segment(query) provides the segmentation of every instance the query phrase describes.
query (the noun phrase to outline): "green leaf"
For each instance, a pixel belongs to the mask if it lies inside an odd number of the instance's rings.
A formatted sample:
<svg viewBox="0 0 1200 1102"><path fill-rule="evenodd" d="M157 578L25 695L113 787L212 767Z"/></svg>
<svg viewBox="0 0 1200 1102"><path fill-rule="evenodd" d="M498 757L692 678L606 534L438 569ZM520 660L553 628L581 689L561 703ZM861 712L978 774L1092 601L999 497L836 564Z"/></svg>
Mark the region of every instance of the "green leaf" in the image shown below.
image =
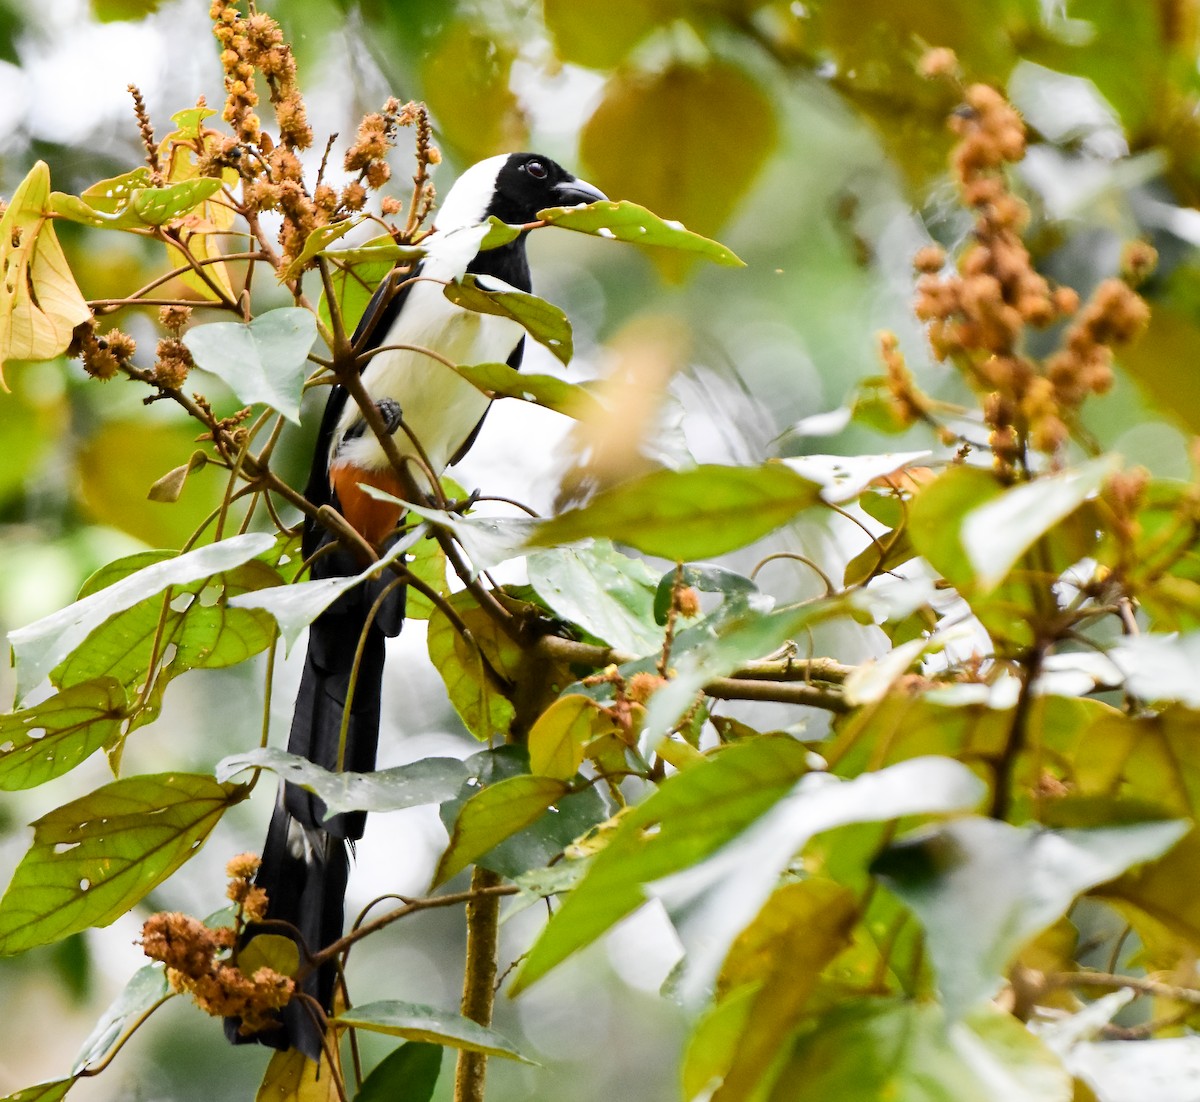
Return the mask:
<svg viewBox="0 0 1200 1102"><path fill-rule="evenodd" d="M678 15L679 4L673 3L646 4L643 0L607 0L603 19L597 19L595 12L573 0L543 0L543 17L547 31L551 34L558 58L595 69L609 70L623 62L630 51L650 30Z"/></svg>
<svg viewBox="0 0 1200 1102"><path fill-rule="evenodd" d="M539 212L538 217L551 225L603 238L697 254L720 265L734 267L745 267L745 263L723 244L686 229L679 221L662 219L644 207L628 201L601 201L582 207L566 207L550 208Z"/></svg>
<svg viewBox="0 0 1200 1102"><path fill-rule="evenodd" d="M1200 707L1200 679L1196 677L1197 662L1200 658L1200 631L1182 634L1148 634L1124 639L1106 653L1124 677L1127 691L1146 702L1177 701L1193 707Z"/></svg>
<svg viewBox="0 0 1200 1102"><path fill-rule="evenodd" d="M9 955L51 942L88 927L107 925L122 915L192 856L229 806L246 798L246 787L219 784L206 774L165 773L120 779L51 812L34 822L34 844L19 864L0 904L0 954Z"/></svg>
<svg viewBox="0 0 1200 1102"><path fill-rule="evenodd" d="M188 477L192 471L204 467L208 461L207 454L198 448L192 454L187 463L174 468L158 479L152 484L147 494L149 500L164 503L174 503L178 501L182 493Z"/></svg>
<svg viewBox="0 0 1200 1102"><path fill-rule="evenodd" d="M819 487L778 462L759 467L701 466L685 471L659 470L601 492L589 504L545 521L530 541L532 545L547 546L598 537L627 544L647 553L678 561L708 558L745 546L795 519L799 513L820 501Z"/></svg>
<svg viewBox="0 0 1200 1102"><path fill-rule="evenodd" d="M0 387L5 388L2 369L9 360L47 361L65 352L71 342L74 328L90 319L91 313L74 279L48 215L50 177L47 165L39 160L18 186L0 220L0 354Z"/></svg>
<svg viewBox="0 0 1200 1102"><path fill-rule="evenodd" d="M577 694L568 694L555 701L535 721L527 737L531 771L536 775L569 780L574 777L583 761L585 747L592 739L617 730L616 720L591 698Z"/></svg>
<svg viewBox="0 0 1200 1102"><path fill-rule="evenodd" d="M781 797L808 768L807 750L791 739L764 738L728 747L691 769L668 778L654 794L625 815L605 848L597 855L582 883L566 898L528 954L512 986L512 995L531 984L568 956L588 944L648 899L641 885L704 859L737 835Z"/></svg>
<svg viewBox="0 0 1200 1102"><path fill-rule="evenodd" d="M262 588L231 598L229 603L232 608L263 611L275 620L285 643L285 652L289 652L304 630L339 596L385 570L390 563L400 558L424 533L424 528L418 527L395 542L381 558L357 574Z"/></svg>
<svg viewBox="0 0 1200 1102"><path fill-rule="evenodd" d="M348 218L343 220L317 227L309 233L302 251L277 276L278 282L283 283L296 278L305 270L319 253L324 253L330 245L338 240L360 224L361 219Z"/></svg>
<svg viewBox="0 0 1200 1102"><path fill-rule="evenodd" d="M968 1023L947 1024L938 1004L878 998L846 1001L819 1017L801 1034L786 1064L778 1072L769 1102L798 1102L803 1097L854 1100L895 1099L907 1102L1071 1102L1072 1079L1045 1046L1009 1015L982 1015Z"/></svg>
<svg viewBox="0 0 1200 1102"><path fill-rule="evenodd" d="M332 1019L338 1025L401 1037L411 1041L418 1041L530 1063L535 1063L524 1057L514 1045L500 1034L452 1012L442 1011L426 1005L397 1001L380 1001L356 1007Z"/></svg>
<svg viewBox="0 0 1200 1102"><path fill-rule="evenodd" d="M165 686L175 677L192 668L219 668L235 664L267 648L276 637L273 621L261 611L228 608L230 597L250 590L282 583L278 571L260 559L255 559L217 575L173 588L168 594L150 597L129 609L113 615L90 634L87 641L51 672L51 681L61 688L106 676L122 682L131 700L136 696L139 707L130 713L126 733L157 718ZM85 584L83 596L105 589L148 565L170 557L170 552L145 552L119 560L100 570ZM146 684L152 684L150 693L141 692Z"/></svg>
<svg viewBox="0 0 1200 1102"><path fill-rule="evenodd" d="M121 992L103 1014L85 1041L75 1061L72 1072L77 1075L90 1065L100 1062L112 1049L125 1030L149 1012L159 1003L172 994L164 966L160 962L142 967L134 974Z"/></svg>
<svg viewBox="0 0 1200 1102"><path fill-rule="evenodd" d="M603 416L603 408L592 394L584 388L550 375L522 373L502 363L486 363L477 365L455 366L456 372L491 399L510 397L543 407L576 419L592 420Z"/></svg>
<svg viewBox="0 0 1200 1102"><path fill-rule="evenodd" d="M961 538L962 519L971 511L1000 497L1005 490L991 471L979 467L955 466L945 471L913 498L910 509L908 529L913 545L938 573L960 590L969 589L974 583L974 570Z"/></svg>
<svg viewBox="0 0 1200 1102"><path fill-rule="evenodd" d="M651 74L641 67L622 67L606 84L602 101L584 127L580 140L581 155L593 182L610 194L628 197L708 235L717 233L739 206L776 144L777 126L775 104L762 86L743 70L711 56L705 65L669 64ZM678 281L697 255L725 264L740 264L734 255L714 242L679 237L659 241L671 251L656 252L654 260L667 278ZM729 146L726 119L738 118L737 146ZM598 224L617 237L620 227L611 221ZM659 155L649 160L643 152L652 147ZM720 112L711 111L712 104L721 104Z"/></svg>
<svg viewBox="0 0 1200 1102"><path fill-rule="evenodd" d="M77 1080L73 1078L47 1082L22 1089L1 1099L0 1102L57 1102L64 1097Z"/></svg>
<svg viewBox="0 0 1200 1102"><path fill-rule="evenodd" d="M718 592L729 598L736 598L748 603L759 594L759 588L752 580L736 572L720 566L705 563L684 565L681 571L673 570L666 572L659 580L655 589L653 612L654 622L660 626L666 623L674 589L677 583L705 592Z"/></svg>
<svg viewBox="0 0 1200 1102"><path fill-rule="evenodd" d="M901 842L878 857L873 869L921 920L948 1016L956 1019L995 993L1009 964L1024 944L1063 915L1079 893L1116 878L1130 867L1161 855L1183 836L1188 825L1177 820L1086 830L1049 831L1043 828L1018 828L996 820L973 818L954 822Z"/></svg>
<svg viewBox="0 0 1200 1102"><path fill-rule="evenodd" d="M263 533L246 533L144 567L103 590L88 595L71 605L32 624L8 633L17 669L17 697L21 700L111 616L126 610L171 586L192 583L245 563L274 546L274 537Z"/></svg>
<svg viewBox="0 0 1200 1102"><path fill-rule="evenodd" d="M239 948L237 954L237 966L244 976L253 976L260 968L267 967L283 976L296 977L300 964L300 954L298 945L292 938L282 934L260 933L251 938L249 942Z"/></svg>
<svg viewBox="0 0 1200 1102"><path fill-rule="evenodd" d="M317 336L316 320L311 311L296 307L283 307L261 314L249 323L211 323L190 328L183 339L198 367L220 377L241 401L249 406L263 402L295 424L300 424L300 401L309 366L307 356Z"/></svg>
<svg viewBox="0 0 1200 1102"><path fill-rule="evenodd" d="M662 631L655 622L653 610L655 576L642 560L622 554L606 541L598 541L589 546L546 550L529 556L527 563L530 584L556 615L585 629L590 635L618 649L636 655L655 653L662 648Z"/></svg>
<svg viewBox="0 0 1200 1102"><path fill-rule="evenodd" d="M1040 537L1072 513L1089 497L1095 494L1117 465L1116 456L1106 456L1067 471L1041 477L1008 490L992 500L969 511L961 519L961 540L980 592L988 592L1002 581L1022 554Z"/></svg>
<svg viewBox="0 0 1200 1102"><path fill-rule="evenodd" d="M218 780L225 781L249 768L266 768L287 782L320 796L330 815L351 811L387 811L428 804L439 804L454 797L470 774L468 767L459 759L434 757L417 760L409 764L368 773L330 772L301 757L273 748L267 747L228 757L219 762L215 771Z"/></svg>
<svg viewBox="0 0 1200 1102"><path fill-rule="evenodd" d="M566 781L549 777L522 775L508 778L488 786L466 801L459 812L452 831L449 845L439 861L432 881L435 887L445 882L501 842L537 821L549 808L571 791Z"/></svg>
<svg viewBox="0 0 1200 1102"><path fill-rule="evenodd" d="M121 683L108 676L72 686L32 707L0 717L0 791L35 787L72 769L100 747L111 745L117 740L128 704L126 692Z"/></svg>
<svg viewBox="0 0 1200 1102"><path fill-rule="evenodd" d="M355 1096L353 1102L431 1102L440 1073L443 1051L442 1045L408 1041L384 1058L370 1073Z"/></svg>
<svg viewBox="0 0 1200 1102"><path fill-rule="evenodd" d="M125 230L139 230L164 225L192 210L221 190L224 182L219 178L201 177L161 186L140 186L142 181L149 181L149 175L144 168L94 185L80 197L56 192L50 195L49 209L60 217L92 227Z"/></svg>
<svg viewBox="0 0 1200 1102"><path fill-rule="evenodd" d="M714 624L702 623L672 649L672 659L675 672L668 684L655 692L647 707L640 744L643 754L647 754L674 729L679 720L692 705L698 692L711 680L728 675L744 663L768 655L838 607L837 600L812 602L767 613L741 604Z"/></svg>
<svg viewBox="0 0 1200 1102"><path fill-rule="evenodd" d="M505 284L490 277L465 274L460 279L446 284L444 290L445 297L462 308L475 312L508 318L520 324L533 339L544 346L565 365L569 363L573 354L573 345L571 325L565 313L554 305L529 293L510 288Z"/></svg>
<svg viewBox="0 0 1200 1102"><path fill-rule="evenodd" d="M603 820L607 813L603 801L594 788L590 786L580 791L568 794L554 802L554 812L540 816L532 824L507 837L478 857L475 863L511 880L533 870L544 871L547 864L564 852L566 848ZM442 805L440 816L448 831L453 832L461 810L470 799L479 794L479 785L490 787L509 779L528 776L528 761L524 750L513 745L475 754L467 763L474 773L474 779L465 784L457 798Z"/></svg>

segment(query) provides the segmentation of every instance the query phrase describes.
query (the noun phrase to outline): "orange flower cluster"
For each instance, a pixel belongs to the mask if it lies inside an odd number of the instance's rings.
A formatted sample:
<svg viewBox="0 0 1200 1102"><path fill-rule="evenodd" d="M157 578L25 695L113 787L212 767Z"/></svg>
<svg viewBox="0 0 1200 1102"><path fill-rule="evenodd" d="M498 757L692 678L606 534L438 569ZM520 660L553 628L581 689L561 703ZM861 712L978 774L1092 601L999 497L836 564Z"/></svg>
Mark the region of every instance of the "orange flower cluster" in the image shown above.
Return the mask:
<svg viewBox="0 0 1200 1102"><path fill-rule="evenodd" d="M278 24L267 13L255 12L243 18L235 5L224 0L213 0L209 13L215 24L214 34L222 47L221 58L228 98L222 117L234 127L240 140L248 144L257 144L261 131L261 121L253 110L259 103L255 83L255 72L261 73L267 83L279 128L280 143L290 149L304 149L312 144L312 134L296 81L296 65L290 46L285 44Z"/></svg>
<svg viewBox="0 0 1200 1102"><path fill-rule="evenodd" d="M193 917L175 912L160 912L150 917L143 926L142 945L145 955L166 965L168 979L177 992L190 994L199 1007L212 1016L241 1018L241 1032L247 1035L271 1026L274 1013L287 1004L294 992L294 981L264 965L248 977L224 958L234 945L237 931L232 927L212 929ZM262 919L267 898L260 888L252 887L251 880L259 859L249 854L233 858L227 869L231 879L228 895L238 903L243 916L252 921Z"/></svg>
<svg viewBox="0 0 1200 1102"><path fill-rule="evenodd" d="M182 387L194 362L191 353L181 339L183 330L191 316L191 307L174 305L162 307L159 312L160 323L170 332L170 336L159 341L157 346L156 361L153 371L154 381L160 386L177 389Z"/></svg>
<svg viewBox="0 0 1200 1102"><path fill-rule="evenodd" d="M132 337L118 329L112 329L103 334L97 334L94 320L77 327L74 333L72 345L67 351L68 357L80 356L85 370L92 377L102 380L112 379L118 372L120 365L129 363L136 349L136 342Z"/></svg>
<svg viewBox="0 0 1200 1102"><path fill-rule="evenodd" d="M916 254L913 265L920 273L915 313L929 324L929 338L936 358L954 360L984 397L984 416L991 429L991 443L998 467L1003 470L1020 460L1027 446L1052 455L1065 443L1080 406L1088 395L1102 393L1112 385L1111 346L1131 340L1144 325L1148 314L1145 304L1125 283L1115 279L1104 282L1065 335L1063 348L1042 364L1023 353L1027 326L1045 327L1077 313L1079 297L1070 287L1052 288L1035 269L1020 235L1028 219L1028 208L1009 189L1004 167L1023 158L1027 139L1021 117L999 92L985 84L967 86L964 105L951 118L951 127L959 137L951 161L963 203L976 214L971 240L958 259L956 271L944 272L945 256L939 246L927 246ZM895 363L899 353L884 347L884 359L895 404L902 409L912 389ZM1149 261L1141 254L1134 260L1143 270ZM936 67L941 72L947 67L943 58Z"/></svg>

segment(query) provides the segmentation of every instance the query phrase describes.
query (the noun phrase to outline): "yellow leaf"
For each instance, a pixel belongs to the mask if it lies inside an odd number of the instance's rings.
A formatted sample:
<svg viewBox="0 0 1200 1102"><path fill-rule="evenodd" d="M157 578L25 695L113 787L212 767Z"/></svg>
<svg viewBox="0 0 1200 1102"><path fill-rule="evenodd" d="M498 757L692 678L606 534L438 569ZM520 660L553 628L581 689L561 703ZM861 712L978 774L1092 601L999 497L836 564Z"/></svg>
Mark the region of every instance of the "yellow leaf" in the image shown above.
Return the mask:
<svg viewBox="0 0 1200 1102"><path fill-rule="evenodd" d="M588 121L581 136L581 153L591 180L610 195L644 205L666 218L679 220L695 232L710 237L717 233L744 197L775 144L777 127L774 108L764 90L741 70L719 61L700 67L677 65L657 74L627 72L612 78L600 105ZM670 249L651 254L664 278L678 282L689 269L696 258ZM729 142L729 123L737 119L737 141ZM657 150L653 159L644 156L647 149Z"/></svg>
<svg viewBox="0 0 1200 1102"><path fill-rule="evenodd" d="M70 345L74 328L91 318L90 311L70 271L47 212L50 189L49 168L40 160L18 187L0 223L0 271L4 277L0 295L0 385L4 385L3 366L10 360L49 360L61 354Z"/></svg>
<svg viewBox="0 0 1200 1102"><path fill-rule="evenodd" d="M596 701L580 694L570 694L555 701L535 722L528 735L528 748L530 756L530 769L533 774L568 780L574 776L582 763L585 746L598 736L610 733L616 729L615 722Z"/></svg>
<svg viewBox="0 0 1200 1102"><path fill-rule="evenodd" d="M282 1050L273 1054L255 1097L255 1102L339 1102L340 1097L336 1084L337 1075L332 1074L326 1060L319 1065L308 1059L297 1049Z"/></svg>

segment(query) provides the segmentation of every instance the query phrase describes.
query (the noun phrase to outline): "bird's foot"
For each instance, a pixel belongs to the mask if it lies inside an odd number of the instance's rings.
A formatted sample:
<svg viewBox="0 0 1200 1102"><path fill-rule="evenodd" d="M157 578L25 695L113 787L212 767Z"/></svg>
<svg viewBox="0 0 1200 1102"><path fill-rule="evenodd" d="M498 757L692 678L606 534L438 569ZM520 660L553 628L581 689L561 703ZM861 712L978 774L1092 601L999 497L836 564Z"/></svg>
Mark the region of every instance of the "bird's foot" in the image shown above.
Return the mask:
<svg viewBox="0 0 1200 1102"><path fill-rule="evenodd" d="M384 422L386 430L389 435L394 434L401 426L403 419L401 407L395 399L385 397L376 402L376 406Z"/></svg>

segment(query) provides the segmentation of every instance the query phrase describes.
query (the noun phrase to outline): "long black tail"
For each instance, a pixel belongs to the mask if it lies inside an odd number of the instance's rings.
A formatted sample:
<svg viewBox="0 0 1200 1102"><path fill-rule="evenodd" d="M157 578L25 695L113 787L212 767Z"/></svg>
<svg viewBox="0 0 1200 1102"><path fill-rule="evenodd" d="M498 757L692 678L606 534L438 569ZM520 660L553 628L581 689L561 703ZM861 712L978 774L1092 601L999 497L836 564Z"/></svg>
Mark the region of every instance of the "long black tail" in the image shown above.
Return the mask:
<svg viewBox="0 0 1200 1102"><path fill-rule="evenodd" d="M327 769L368 772L374 769L379 735L380 700L386 637L398 634L403 621L406 591L398 585L377 602L395 575L387 575L344 594L312 624L287 750ZM302 970L318 952L342 936L348 868L347 844L363 836L366 812L350 812L327 817L324 802L300 787L285 783L273 813L256 882L269 896L266 920L288 923L292 931L271 925L249 926L243 944L258 933L289 933L298 944ZM279 1019L279 1027L247 1036L239 1034L240 1018L225 1019L226 1036L234 1043L257 1041L280 1049L297 1048L314 1061L320 1059L322 1034L319 1018L300 993L315 999L327 1014L332 1007L337 971L334 961L308 973ZM313 577L344 575L357 569L343 552L335 551L314 563ZM349 699L348 715L343 752L342 729Z"/></svg>

